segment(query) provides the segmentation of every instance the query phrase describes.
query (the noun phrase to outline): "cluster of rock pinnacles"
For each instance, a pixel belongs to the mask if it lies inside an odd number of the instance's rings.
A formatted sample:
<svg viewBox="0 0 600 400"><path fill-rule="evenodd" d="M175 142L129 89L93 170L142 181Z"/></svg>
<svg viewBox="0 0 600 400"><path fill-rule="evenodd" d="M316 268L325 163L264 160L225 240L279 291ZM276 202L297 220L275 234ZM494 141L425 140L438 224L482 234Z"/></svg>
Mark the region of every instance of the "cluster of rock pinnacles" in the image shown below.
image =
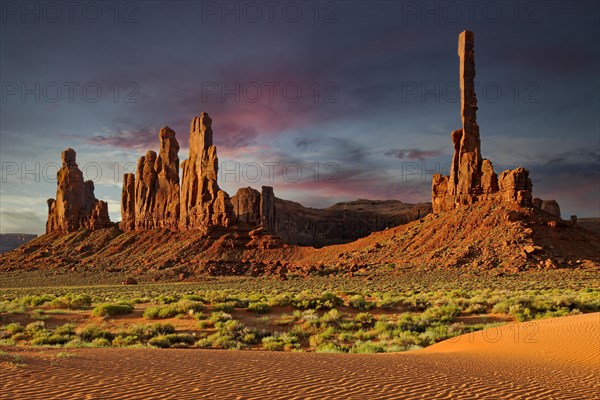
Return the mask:
<svg viewBox="0 0 600 400"><path fill-rule="evenodd" d="M206 112L195 118L191 122L189 158L181 163L182 175L181 182L179 176L180 163L178 155L179 145L173 130L166 126L159 132L160 152L149 151L139 159L136 174L124 174L121 202L121 217L120 228L125 231L165 228L173 230L197 230L205 232L211 226L228 227L237 221L263 227L268 231L273 229L275 221L275 197L272 187L263 186L261 192L251 188L241 188L233 198L219 188L217 181L218 165L217 150L213 143L212 121ZM95 229L110 226L107 203L94 199L93 182L87 181L84 185L82 174L75 162L75 153L71 148L63 152L63 166L58 174L58 186L56 200L50 199L47 232L65 233L82 228Z"/></svg>
<svg viewBox="0 0 600 400"><path fill-rule="evenodd" d="M125 174L123 181L120 228L125 231L164 228L175 230L199 230L205 232L211 226L228 227L237 221L262 226L268 232L274 232L276 221L274 189L263 185L261 193L251 188L242 188L232 197L219 188L217 181L218 163L217 150L213 143L212 120L204 111L201 116L193 119L191 124L189 158L181 163L182 175L179 179L179 146L172 128L164 127L159 132L160 152L149 151L139 159L136 174ZM522 167L504 172L498 178L490 161L481 157L479 128L476 121L477 102L475 88L474 34L468 30L459 34L460 82L462 128L451 133L454 152L450 176L434 175L432 181L432 205L434 213L449 211L457 207L483 201L515 203L525 207L536 206L560 218L560 209L555 200L532 199L532 184L527 170ZM58 185L56 200L48 199L49 210L47 232L67 233L81 228L96 229L110 226L107 203L95 199L93 181L83 181L83 176L75 161L75 151L67 148L62 154L63 165L58 174Z"/></svg>

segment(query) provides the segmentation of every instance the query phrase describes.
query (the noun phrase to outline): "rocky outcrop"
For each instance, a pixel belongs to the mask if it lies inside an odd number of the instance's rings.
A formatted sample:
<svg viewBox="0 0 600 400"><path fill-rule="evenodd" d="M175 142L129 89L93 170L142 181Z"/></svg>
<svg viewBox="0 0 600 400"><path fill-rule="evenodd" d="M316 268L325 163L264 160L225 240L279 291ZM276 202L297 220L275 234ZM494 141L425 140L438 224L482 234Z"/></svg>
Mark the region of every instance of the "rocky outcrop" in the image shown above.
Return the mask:
<svg viewBox="0 0 600 400"><path fill-rule="evenodd" d="M148 151L145 156L141 157L138 162L136 175L130 174L124 175L121 203L121 219L120 228L124 230L140 230L158 228L178 229L180 206L179 164L178 152L180 148L175 136L175 132L167 126L161 129L159 133L160 147L159 153Z"/></svg>
<svg viewBox="0 0 600 400"><path fill-rule="evenodd" d="M258 191L250 187L240 188L235 195L231 197L234 213L238 222L253 223L259 223L261 219L261 193Z"/></svg>
<svg viewBox="0 0 600 400"><path fill-rule="evenodd" d="M543 200L539 198L534 198L532 202L533 206L538 208L558 218L561 218L561 213L559 203L555 200Z"/></svg>
<svg viewBox="0 0 600 400"><path fill-rule="evenodd" d="M236 221L250 224L264 228L264 231L273 234L277 232L275 197L273 188L268 186L263 186L261 193L250 187L238 189L236 195L231 198Z"/></svg>
<svg viewBox="0 0 600 400"><path fill-rule="evenodd" d="M218 162L216 146L213 145L212 119L204 111L200 117L196 117L192 120L190 132L190 143L189 158L182 163L181 204L179 224L179 228L183 230L190 229L204 229L213 225L229 226L234 220L233 206L227 193L221 190L217 183Z"/></svg>
<svg viewBox="0 0 600 400"><path fill-rule="evenodd" d="M96 199L94 195L94 185L92 181L84 181L83 175L76 162L76 151L68 147L62 153L62 165L57 174L57 186L56 199L48 199L48 217L46 228L46 233L68 233L82 228L89 229L98 229L107 227L111 225L108 213L108 203Z"/></svg>
<svg viewBox="0 0 600 400"><path fill-rule="evenodd" d="M499 179L494 171L491 161L482 158L480 149L481 145L479 127L476 120L477 102L474 86L475 71L474 48L474 33L469 31L464 31L459 36L458 53L460 61L460 77L461 111L462 128L452 132L451 137L454 148L454 152L451 169L449 176L434 175L432 181L432 199L433 211L437 213L454 209L458 206L472 204L479 201L500 201L514 203L523 206L530 206L532 202L532 184L527 171L523 168L503 172Z"/></svg>

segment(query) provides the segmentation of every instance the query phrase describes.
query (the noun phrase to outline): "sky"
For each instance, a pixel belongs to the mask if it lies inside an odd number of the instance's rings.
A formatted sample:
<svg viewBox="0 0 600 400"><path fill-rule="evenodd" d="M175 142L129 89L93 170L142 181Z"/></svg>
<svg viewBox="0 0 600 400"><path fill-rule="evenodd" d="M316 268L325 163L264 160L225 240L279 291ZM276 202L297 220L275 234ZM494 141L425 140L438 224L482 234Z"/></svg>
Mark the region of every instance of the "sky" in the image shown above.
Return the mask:
<svg viewBox="0 0 600 400"><path fill-rule="evenodd" d="M187 158L190 121L204 111L210 114L219 158L219 185L232 196L239 187L273 185L276 196L317 208L355 199L395 199L413 203L431 201L431 174L448 172L453 150L449 132L461 128L457 44L458 34L467 28L475 33L476 80L483 156L491 160L497 172L523 165L530 170L535 197L558 200L563 216L600 217L600 4L595 1L227 1L150 1L87 1L83 2L3 1L0 5L0 80L2 86L0 108L0 232L44 233L48 198L54 197L61 150L74 147L83 176L95 182L95 196L108 202L111 220L119 221L122 177L147 150L159 150L158 132L165 124L175 130L181 147L180 160Z"/></svg>

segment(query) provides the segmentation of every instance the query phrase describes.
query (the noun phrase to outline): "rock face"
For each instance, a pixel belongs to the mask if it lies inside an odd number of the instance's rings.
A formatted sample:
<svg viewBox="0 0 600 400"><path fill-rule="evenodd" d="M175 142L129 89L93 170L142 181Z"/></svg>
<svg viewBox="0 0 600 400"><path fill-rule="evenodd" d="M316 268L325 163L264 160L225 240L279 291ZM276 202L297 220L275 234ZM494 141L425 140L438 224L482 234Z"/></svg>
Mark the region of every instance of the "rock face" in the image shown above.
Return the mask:
<svg viewBox="0 0 600 400"><path fill-rule="evenodd" d="M124 231L134 230L136 221L135 216L135 175L130 173L124 175L123 185L121 199L121 215L122 219L119 226Z"/></svg>
<svg viewBox="0 0 600 400"><path fill-rule="evenodd" d="M76 162L76 152L69 147L62 152L62 165L57 174L57 186L56 199L48 199L48 220L46 226L46 233L68 233L82 228L91 229L98 229L107 227L111 225L108 213L107 203L96 199L94 195L94 183L89 180L84 182L83 175Z"/></svg>
<svg viewBox="0 0 600 400"><path fill-rule="evenodd" d="M464 31L459 36L458 53L460 61L460 77L461 111L462 128L452 132L451 137L454 148L454 153L451 170L449 176L434 175L432 181L432 197L433 211L437 213L454 209L458 206L472 204L478 201L502 201L516 203L523 206L530 206L532 201L531 191L532 187L531 181L528 176L528 171L523 168L503 172L499 179L494 171L492 163L488 160L482 158L480 149L481 145L479 127L476 121L477 101L474 86L475 71L474 48L474 33L469 31Z"/></svg>
<svg viewBox="0 0 600 400"><path fill-rule="evenodd" d="M236 195L231 198L236 221L250 224L262 227L267 232L273 234L277 231L276 220L275 195L272 187L267 186L263 186L261 192L249 187L238 189Z"/></svg>
<svg viewBox="0 0 600 400"><path fill-rule="evenodd" d="M543 200L539 198L534 198L532 202L533 206L534 206L558 218L561 218L560 206L556 200Z"/></svg>
<svg viewBox="0 0 600 400"><path fill-rule="evenodd" d="M237 221L248 223L258 223L261 219L261 193L251 187L239 188L237 192L231 199L233 208Z"/></svg>
<svg viewBox="0 0 600 400"><path fill-rule="evenodd" d="M190 145L189 158L182 163L181 206L179 224L179 228L183 230L190 229L204 229L213 225L229 226L234 220L233 206L227 193L221 190L217 183L218 162L216 146L213 145L212 119L204 111L200 117L196 117L192 120L190 132Z"/></svg>
<svg viewBox="0 0 600 400"><path fill-rule="evenodd" d="M263 186L262 188L260 206L260 220L261 226L269 232L274 234L280 230L277 227L276 209L274 192L272 187L267 186Z"/></svg>
<svg viewBox="0 0 600 400"><path fill-rule="evenodd" d="M165 127L160 130L159 136L160 142L160 150L154 166L157 178L155 216L158 226L163 228L176 229L178 226L180 214L180 195L179 172L179 161L178 152L180 147L175 137L175 133L170 127Z"/></svg>

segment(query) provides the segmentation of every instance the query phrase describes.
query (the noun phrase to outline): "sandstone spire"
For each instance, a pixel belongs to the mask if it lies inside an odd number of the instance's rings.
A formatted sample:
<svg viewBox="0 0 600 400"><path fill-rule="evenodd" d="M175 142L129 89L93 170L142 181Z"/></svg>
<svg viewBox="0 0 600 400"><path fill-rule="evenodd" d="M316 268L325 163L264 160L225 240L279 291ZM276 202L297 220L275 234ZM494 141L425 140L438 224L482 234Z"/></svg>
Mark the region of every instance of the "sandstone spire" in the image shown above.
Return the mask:
<svg viewBox="0 0 600 400"><path fill-rule="evenodd" d="M68 147L62 153L62 165L57 174L57 186L56 199L48 199L48 220L46 226L46 233L67 233L82 228L97 229L110 226L107 203L96 199L94 195L94 185L92 181L83 181L83 175L76 162L76 151Z"/></svg>
<svg viewBox="0 0 600 400"><path fill-rule="evenodd" d="M504 172L499 180L490 161L481 157L481 146L479 128L476 120L477 102L475 91L475 83L474 34L470 31L464 31L459 35L458 52L460 63L460 83L462 128L452 132L451 137L454 148L454 152L451 169L449 176L434 175L432 181L432 203L434 212L453 210L456 206L470 204L482 200L497 200L515 202L522 205L531 205L531 182L528 176L528 171L522 168Z"/></svg>
<svg viewBox="0 0 600 400"><path fill-rule="evenodd" d="M167 126L160 130L159 136L160 142L160 150L154 166L157 176L157 184L155 214L158 227L162 227L172 229L177 229L180 215L180 195L179 172L179 161L178 152L180 147L175 137L175 132Z"/></svg>
<svg viewBox="0 0 600 400"><path fill-rule="evenodd" d="M190 143L189 158L182 163L181 204L179 227L183 230L188 229L199 229L203 230L212 225L228 226L234 220L233 207L227 193L219 189L217 182L218 163L217 150L213 143L212 120L204 111L200 117L195 117L192 121L190 131Z"/></svg>

